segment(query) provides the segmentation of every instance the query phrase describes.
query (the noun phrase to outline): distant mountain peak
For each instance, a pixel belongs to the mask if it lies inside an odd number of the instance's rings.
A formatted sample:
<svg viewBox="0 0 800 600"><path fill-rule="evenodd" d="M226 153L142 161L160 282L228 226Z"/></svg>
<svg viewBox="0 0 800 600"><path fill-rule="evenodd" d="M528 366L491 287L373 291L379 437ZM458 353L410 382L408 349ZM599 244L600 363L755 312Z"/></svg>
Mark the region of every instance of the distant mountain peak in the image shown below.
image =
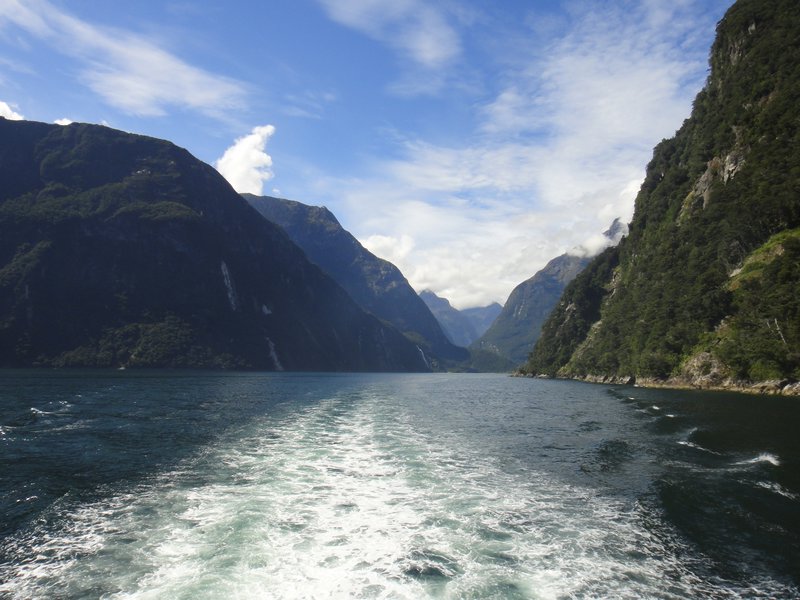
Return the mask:
<svg viewBox="0 0 800 600"><path fill-rule="evenodd" d="M672 137L655 146L637 197L629 233L618 246L600 253L567 289L548 321L525 369L531 373L585 378L598 381L651 382L708 387L754 386L751 390L785 394L790 382L800 376L800 177L797 118L800 93L800 17L796 0L737 0L718 23L706 85L694 99L691 113Z"/></svg>
<svg viewBox="0 0 800 600"><path fill-rule="evenodd" d="M515 287L499 314L491 325L473 345L473 347L500 355L518 365L524 362L540 334L542 325L557 302L563 290L589 262L589 258L567 254L563 254L551 260L532 277Z"/></svg>
<svg viewBox="0 0 800 600"><path fill-rule="evenodd" d="M391 324L422 348L429 356L444 363L465 361L468 357L467 351L454 345L446 336L435 317L395 265L372 254L351 234L342 227L332 212L325 207L307 205L300 202L272 197L243 194L244 198L263 216L283 229L293 241L304 250L308 258L339 283L364 310Z"/></svg>
<svg viewBox="0 0 800 600"><path fill-rule="evenodd" d="M621 221L620 217L616 217L609 228L602 234L611 241L612 245L618 244L624 236L628 235L629 229L628 225Z"/></svg>
<svg viewBox="0 0 800 600"><path fill-rule="evenodd" d="M628 233L628 225L623 222L618 216L613 221L609 228L601 234L597 234L586 240L582 244L571 249L566 253L574 256L591 258L597 255L608 247L616 246Z"/></svg>

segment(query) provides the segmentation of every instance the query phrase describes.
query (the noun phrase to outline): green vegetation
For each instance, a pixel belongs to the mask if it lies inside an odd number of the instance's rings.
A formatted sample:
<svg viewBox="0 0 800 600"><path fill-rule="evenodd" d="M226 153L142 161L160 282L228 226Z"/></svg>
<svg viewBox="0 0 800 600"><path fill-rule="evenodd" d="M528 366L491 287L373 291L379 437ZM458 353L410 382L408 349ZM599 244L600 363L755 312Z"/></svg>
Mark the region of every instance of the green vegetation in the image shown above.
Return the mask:
<svg viewBox="0 0 800 600"><path fill-rule="evenodd" d="M541 336L530 356L527 370L533 374L555 376L559 367L567 363L580 344L587 336L592 326L599 319L601 303L609 292L613 274L618 262L618 248L608 248L591 262L588 267L573 280L566 288L559 303L543 326Z"/></svg>
<svg viewBox="0 0 800 600"><path fill-rule="evenodd" d="M800 45L800 13L794 0L739 0L720 23L711 55L711 72L706 86L695 100L692 113L674 137L657 145L638 198L629 235L618 248L619 266L614 270L599 264L609 259L600 257L570 287L548 323L526 369L532 372L572 376L597 375L667 378L680 376L688 358L700 351L709 351L726 366L729 376L753 381L798 377L800 271L797 258L797 228L800 224L800 129Z"/></svg>
<svg viewBox="0 0 800 600"><path fill-rule="evenodd" d="M215 170L169 142L86 124L63 126L0 119L0 367L55 366L236 368L383 371L428 370L416 346L400 333L359 308L343 289L323 274L280 229L259 216Z"/></svg>
<svg viewBox="0 0 800 600"><path fill-rule="evenodd" d="M787 378L800 379L800 230L795 229L775 236L750 256L741 272L728 285L733 291L734 314L717 333L712 343L715 352L729 367L735 377L756 381Z"/></svg>

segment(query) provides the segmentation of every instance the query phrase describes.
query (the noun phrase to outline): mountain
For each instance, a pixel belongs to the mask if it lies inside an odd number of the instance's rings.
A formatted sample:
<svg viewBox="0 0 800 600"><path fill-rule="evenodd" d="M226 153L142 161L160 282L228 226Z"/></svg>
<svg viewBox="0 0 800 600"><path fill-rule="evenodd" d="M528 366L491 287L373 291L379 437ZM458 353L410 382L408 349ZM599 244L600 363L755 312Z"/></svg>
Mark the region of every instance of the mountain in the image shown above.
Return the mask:
<svg viewBox="0 0 800 600"><path fill-rule="evenodd" d="M531 278L518 285L511 293L503 309L491 325L474 345L472 349L480 349L500 355L517 366L523 364L540 335L542 326L552 310L558 302L565 288L589 263L590 259L566 253L553 259ZM616 218L609 229L603 233L607 244L616 245L627 232L627 226Z"/></svg>
<svg viewBox="0 0 800 600"><path fill-rule="evenodd" d="M565 287L588 263L587 258L564 254L553 259L542 269L529 279L520 284L513 290L499 315L488 330L475 342L474 347L501 355L516 365L523 364L539 336L542 325L559 299Z"/></svg>
<svg viewBox="0 0 800 600"><path fill-rule="evenodd" d="M478 337L482 336L494 322L501 312L503 307L499 303L495 302L491 304L483 307L476 307L460 310L461 314L467 318L474 328Z"/></svg>
<svg viewBox="0 0 800 600"><path fill-rule="evenodd" d="M424 290L418 294L428 307L439 323L450 341L456 345L463 347L468 346L479 336L471 320L460 311L454 308L447 299L438 296L430 290Z"/></svg>
<svg viewBox="0 0 800 600"><path fill-rule="evenodd" d="M430 290L423 290L419 295L437 319L448 338L456 345L466 347L471 344L486 331L502 309L501 305L496 302L484 307L477 307L461 310L454 308L447 299L438 296Z"/></svg>
<svg viewBox="0 0 800 600"><path fill-rule="evenodd" d="M428 370L418 348L398 332L360 309L344 290L307 259L282 230L258 215L214 169L169 142L86 124L58 125L0 119L0 366L184 367L313 370Z"/></svg>
<svg viewBox="0 0 800 600"><path fill-rule="evenodd" d="M710 72L705 87L695 98L691 115L671 139L662 141L655 149L637 200L629 234L620 245L601 254L569 285L546 325L525 369L529 373L621 381L656 382L707 387L757 386L759 390L779 391L800 377L800 151L800 44L800 15L796 0L738 0L719 23L710 56Z"/></svg>
<svg viewBox="0 0 800 600"><path fill-rule="evenodd" d="M364 248L355 237L345 230L328 208L305 205L299 202L270 197L242 194L246 201L268 220L280 226L296 244L304 250L309 259L340 284L364 310L391 324L422 349L439 366L468 359L468 351L454 345L448 340L438 322L401 273L393 264L377 257Z"/></svg>

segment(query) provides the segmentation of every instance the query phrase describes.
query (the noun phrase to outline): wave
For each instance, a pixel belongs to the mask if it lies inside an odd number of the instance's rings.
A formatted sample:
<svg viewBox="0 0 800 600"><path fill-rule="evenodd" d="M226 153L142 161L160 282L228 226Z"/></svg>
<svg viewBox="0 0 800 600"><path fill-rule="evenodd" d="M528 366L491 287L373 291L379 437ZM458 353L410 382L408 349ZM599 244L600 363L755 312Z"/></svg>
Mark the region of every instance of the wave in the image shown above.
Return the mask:
<svg viewBox="0 0 800 600"><path fill-rule="evenodd" d="M678 444L708 453L719 456L723 456L721 453L704 447L700 445L690 441L686 440L681 440L677 442Z"/></svg>
<svg viewBox="0 0 800 600"><path fill-rule="evenodd" d="M763 452L753 458L737 462L733 464L740 465L752 465L764 463L770 464L774 466L781 466L781 462L779 458L775 455L768 452Z"/></svg>
<svg viewBox="0 0 800 600"><path fill-rule="evenodd" d="M759 481L755 483L756 486L765 489L792 500L796 501L800 500L800 495L799 495L788 490L779 484L774 482Z"/></svg>

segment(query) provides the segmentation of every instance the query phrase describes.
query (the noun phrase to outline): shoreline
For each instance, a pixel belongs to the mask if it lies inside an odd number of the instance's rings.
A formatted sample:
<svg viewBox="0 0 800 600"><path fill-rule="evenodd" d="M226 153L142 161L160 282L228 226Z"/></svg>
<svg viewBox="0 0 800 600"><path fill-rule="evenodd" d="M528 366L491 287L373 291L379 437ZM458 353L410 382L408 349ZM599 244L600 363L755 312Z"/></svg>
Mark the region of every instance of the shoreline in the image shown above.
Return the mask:
<svg viewBox="0 0 800 600"><path fill-rule="evenodd" d="M630 376L591 375L568 377L537 375L517 371L511 376L546 379L560 379L602 384L629 385L634 387L702 391L719 391L743 393L754 395L800 397L800 382L788 380L771 380L759 382L748 382L728 380L718 383L691 381L679 378L673 378L664 380L648 378L637 378Z"/></svg>

